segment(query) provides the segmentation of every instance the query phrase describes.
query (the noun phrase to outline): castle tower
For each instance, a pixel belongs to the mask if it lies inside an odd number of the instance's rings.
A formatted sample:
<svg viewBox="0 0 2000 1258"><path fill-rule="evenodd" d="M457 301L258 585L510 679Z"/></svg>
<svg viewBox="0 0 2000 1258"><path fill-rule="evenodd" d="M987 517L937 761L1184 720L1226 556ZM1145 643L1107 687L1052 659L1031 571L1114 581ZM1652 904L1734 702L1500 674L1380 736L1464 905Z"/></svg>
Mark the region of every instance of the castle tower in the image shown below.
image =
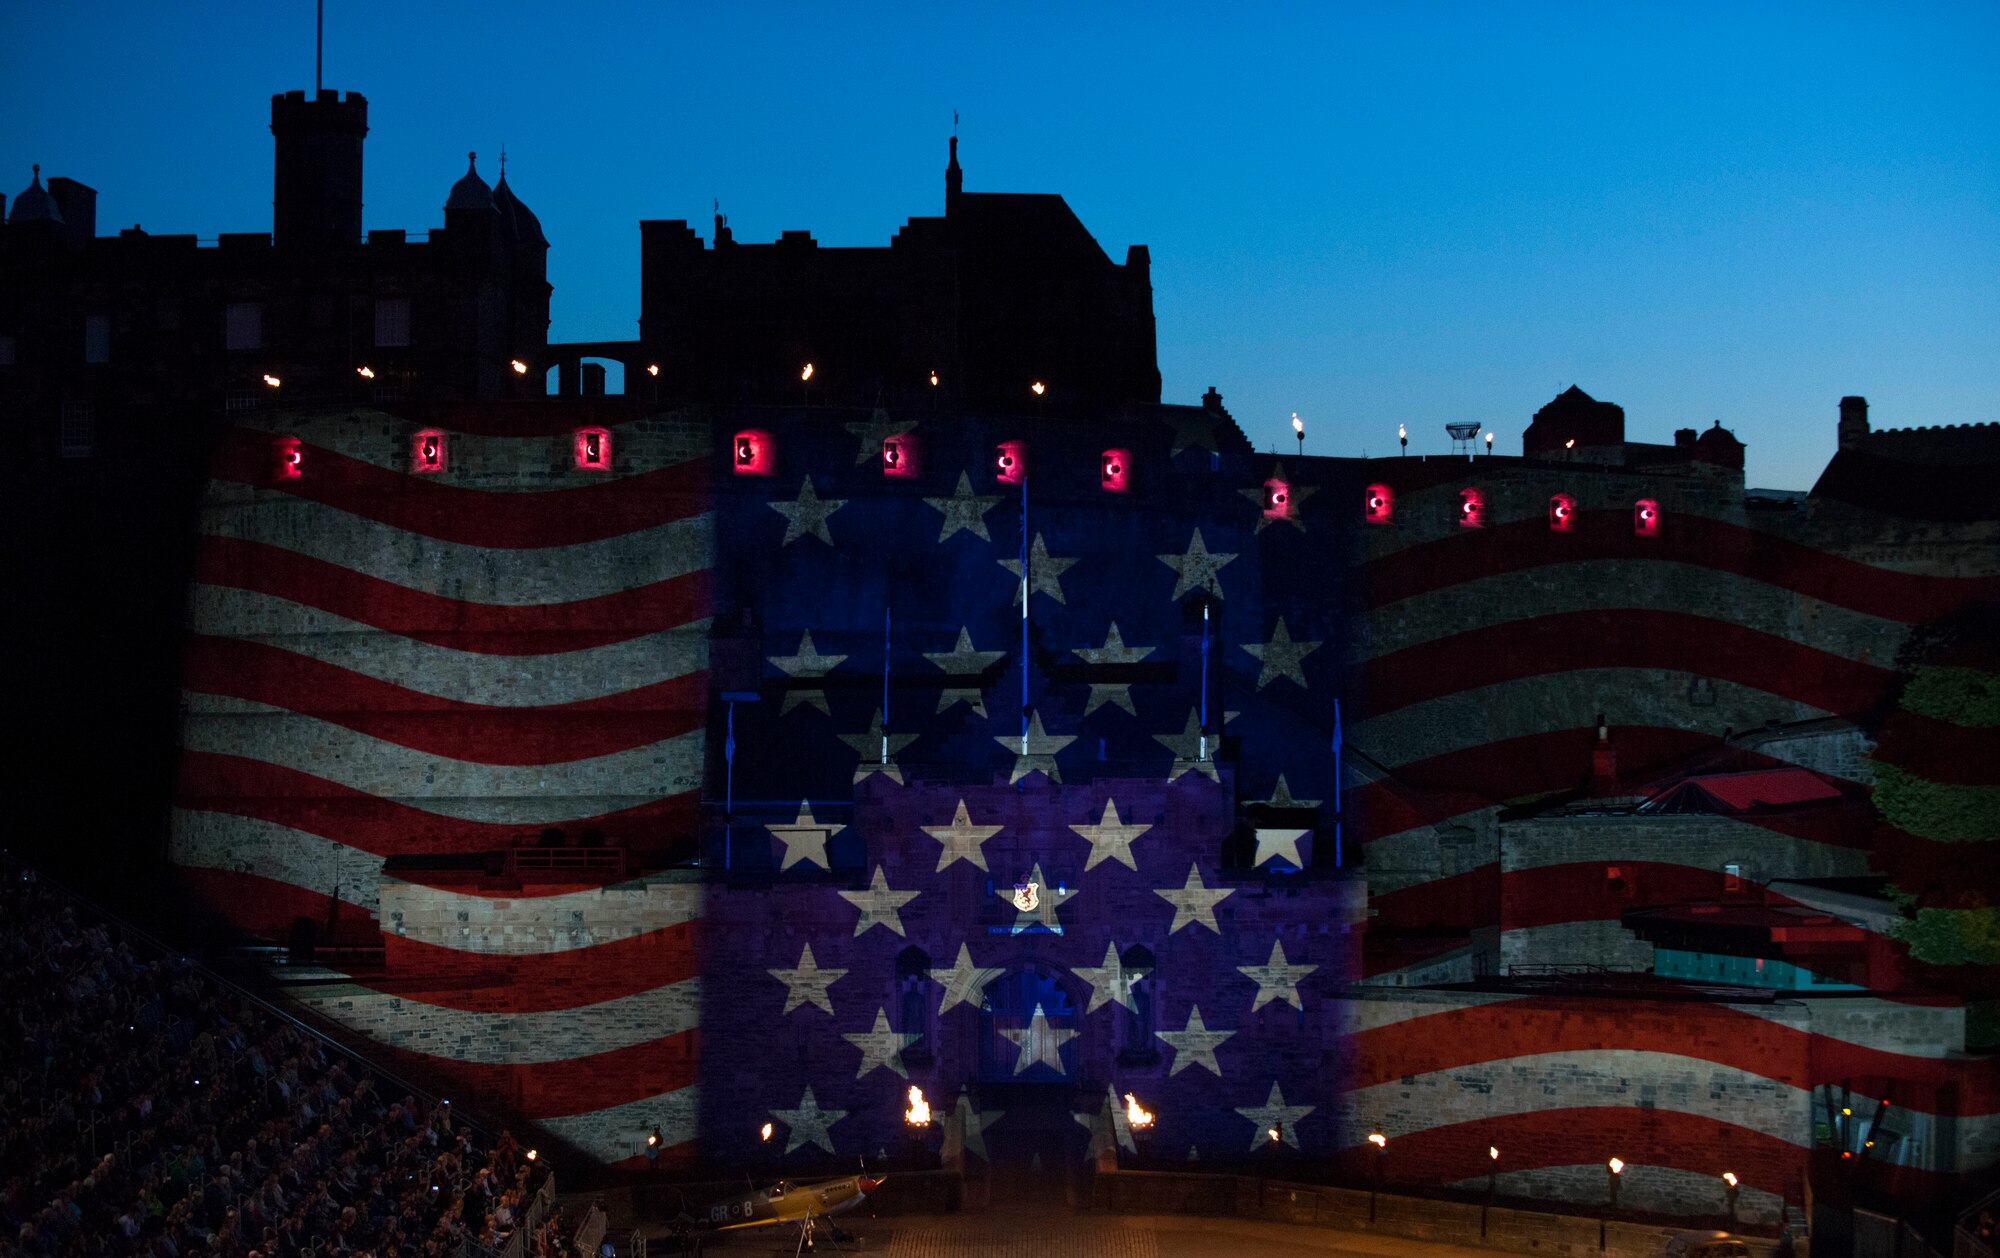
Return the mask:
<svg viewBox="0 0 2000 1258"><path fill-rule="evenodd" d="M274 198L274 242L277 248L325 247L357 244L361 238L362 184L362 143L367 131L367 102L360 93L321 89L311 101L301 89L272 97L271 130L275 138Z"/></svg>
<svg viewBox="0 0 2000 1258"><path fill-rule="evenodd" d="M951 214L962 190L963 173L958 160L958 138L955 133L949 140L949 160L946 172L946 216Z"/></svg>
<svg viewBox="0 0 2000 1258"><path fill-rule="evenodd" d="M1861 446L1870 432L1867 400L1860 396L1847 396L1840 399L1837 448L1841 450L1855 449Z"/></svg>

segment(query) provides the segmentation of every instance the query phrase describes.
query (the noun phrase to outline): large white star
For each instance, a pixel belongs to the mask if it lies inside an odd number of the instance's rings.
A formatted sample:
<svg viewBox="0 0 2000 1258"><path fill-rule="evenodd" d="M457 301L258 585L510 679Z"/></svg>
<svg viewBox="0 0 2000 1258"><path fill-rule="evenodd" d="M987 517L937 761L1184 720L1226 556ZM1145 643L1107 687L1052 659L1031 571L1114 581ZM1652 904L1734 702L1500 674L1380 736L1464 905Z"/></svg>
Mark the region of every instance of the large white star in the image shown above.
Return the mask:
<svg viewBox="0 0 2000 1258"><path fill-rule="evenodd" d="M955 649L945 652L925 652L925 658L955 679L980 675L1006 656L1006 651L979 651L975 649L967 628L962 625ZM942 713L959 701L968 703L976 715L983 717L987 715L983 702L983 691L976 687L947 687L940 694L937 712Z"/></svg>
<svg viewBox="0 0 2000 1258"><path fill-rule="evenodd" d="M1220 1078L1222 1073L1216 1058L1215 1049L1236 1033L1228 1030L1211 1030L1205 1026L1197 1006L1191 1005L1187 1021L1182 1031L1156 1031L1155 1035L1175 1050L1174 1063L1169 1071L1169 1077L1190 1066L1201 1066Z"/></svg>
<svg viewBox="0 0 2000 1258"><path fill-rule="evenodd" d="M1240 644L1241 648L1261 662L1261 669L1256 685L1258 690L1280 677L1292 681L1304 690L1308 685L1302 667L1302 659L1323 644L1319 640L1295 641L1291 638L1284 618L1279 616L1270 642Z"/></svg>
<svg viewBox="0 0 2000 1258"><path fill-rule="evenodd" d="M1283 1143L1298 1149L1299 1143L1296 1133L1296 1123L1315 1110L1315 1106L1289 1106L1285 1104L1279 1084L1273 1081L1266 1105L1254 1107L1237 1107L1235 1111L1256 1125L1249 1149L1254 1152L1268 1142L1273 1129L1277 1130Z"/></svg>
<svg viewBox="0 0 2000 1258"><path fill-rule="evenodd" d="M1315 799L1295 799L1292 795L1284 774L1280 773L1277 778L1272 796L1266 800L1249 802L1263 804L1269 807L1279 809L1306 808L1317 807L1322 801Z"/></svg>
<svg viewBox="0 0 2000 1258"><path fill-rule="evenodd" d="M1143 975L1137 974L1128 975L1125 971L1115 943L1108 941L1103 965L1095 967L1074 966L1074 972L1091 984L1092 992L1085 1013L1093 1012L1104 1004L1114 1002L1129 1009L1133 1007L1130 997L1132 982Z"/></svg>
<svg viewBox="0 0 2000 1258"><path fill-rule="evenodd" d="M1028 881L1036 890L1037 902L1035 908L1022 910L1015 902L1016 890L1012 885L997 885L994 894L1017 909L1015 934L1039 925L1053 931L1061 931L1058 913L1059 904L1074 895L1077 889L1048 887L1038 861L1032 867Z"/></svg>
<svg viewBox="0 0 2000 1258"><path fill-rule="evenodd" d="M859 759L855 769L853 782L858 783L873 774L879 773L901 786L905 781L894 757L918 736L914 734L888 734L885 741L881 709L877 708L869 730L861 734L837 736L857 752Z"/></svg>
<svg viewBox="0 0 2000 1258"><path fill-rule="evenodd" d="M883 867L878 864L875 868L869 889L862 891L838 891L838 895L855 906L860 914L853 934L858 937L871 927L882 926L901 936L906 934L900 918L900 909L918 896L918 891L894 891L888 885Z"/></svg>
<svg viewBox="0 0 2000 1258"><path fill-rule="evenodd" d="M1187 880L1180 889L1155 889L1155 893L1174 906L1175 914L1169 929L1169 936L1185 927L1199 923L1217 934L1221 933L1214 913L1215 905L1233 893L1234 888L1209 888L1204 885L1197 864L1191 864Z"/></svg>
<svg viewBox="0 0 2000 1258"><path fill-rule="evenodd" d="M1175 762L1168 776L1169 783L1191 771L1201 773L1212 781L1220 781L1214 757L1219 745L1219 737L1204 737L1198 710L1191 708L1183 731L1177 734L1155 734L1153 738L1175 754Z"/></svg>
<svg viewBox="0 0 2000 1258"><path fill-rule="evenodd" d="M962 1151L974 1154L983 1160L990 1161L983 1135L984 1128L997 1122L1004 1116L1004 1111L994 1110L981 1111L973 1108L967 1088L962 1085L954 1110L945 1123L943 1148L940 1156L948 1164L955 1154Z"/></svg>
<svg viewBox="0 0 2000 1258"><path fill-rule="evenodd" d="M767 828L776 839L785 845L785 852L781 862L781 871L802 863L816 864L823 869L831 869L826 847L829 839L848 827L841 825L830 825L816 821L811 811L809 801L802 800L797 818L791 823L767 824Z"/></svg>
<svg viewBox="0 0 2000 1258"><path fill-rule="evenodd" d="M990 871L983 853L982 844L1005 828L1001 825L981 826L972 823L966 802L960 798L952 823L947 826L922 826L923 831L939 841L942 845L936 872L941 872L955 861L965 860L983 871Z"/></svg>
<svg viewBox="0 0 2000 1258"><path fill-rule="evenodd" d="M787 985L787 999L780 1016L806 1004L815 1005L830 1015L834 1013L829 987L850 972L845 968L820 967L816 962L809 943L805 943L798 967L792 969L772 968L767 972Z"/></svg>
<svg viewBox="0 0 2000 1258"><path fill-rule="evenodd" d="M1308 829L1282 828L1260 828L1254 830L1256 847L1252 862L1252 867L1261 866L1268 860L1284 857L1292 868L1303 869L1306 863L1300 851L1299 843L1313 832Z"/></svg>
<svg viewBox="0 0 2000 1258"><path fill-rule="evenodd" d="M1017 1045L1020 1051L1013 1073L1019 1075L1038 1063L1047 1065L1059 1075L1066 1073L1061 1058L1061 1047L1080 1033L1076 1029L1051 1026L1042 1005L1037 1002L1028 1027L1003 1028L1001 1033Z"/></svg>
<svg viewBox="0 0 2000 1258"><path fill-rule="evenodd" d="M1126 646L1115 620L1109 626L1105 644L1098 648L1073 648L1072 652L1091 665L1127 665L1140 662L1156 648ZM1113 703L1136 716L1136 708L1130 694L1131 682L1093 682L1084 713L1086 717L1106 703Z"/></svg>
<svg viewBox="0 0 2000 1258"><path fill-rule="evenodd" d="M1161 554L1156 557L1177 573L1177 582L1170 599L1178 600L1191 591L1198 589L1208 590L1218 598L1224 597L1218 571L1239 556L1235 553L1209 552L1198 527L1193 532L1188 550L1183 554Z"/></svg>
<svg viewBox="0 0 2000 1258"><path fill-rule="evenodd" d="M1091 1132L1086 1155L1092 1162L1103 1153L1121 1149L1136 1155L1137 1150L1124 1105L1110 1085L1107 1085L1106 1099L1095 1113L1072 1113L1072 1118Z"/></svg>
<svg viewBox="0 0 2000 1258"><path fill-rule="evenodd" d="M982 516L1001 500L1001 496L980 496L974 494L968 474L962 471L955 494L948 498L925 498L928 504L942 513L944 518L938 541L942 543L960 530L969 532L984 540L992 541Z"/></svg>
<svg viewBox="0 0 2000 1258"><path fill-rule="evenodd" d="M828 655L819 653L808 630L803 632L800 646L797 653L789 656L768 656L769 661L789 677L806 678L819 678L824 676L848 657L847 655ZM781 706L781 715L802 704L816 707L824 713L831 713L823 689L787 690Z"/></svg>
<svg viewBox="0 0 2000 1258"><path fill-rule="evenodd" d="M861 1051L862 1058L855 1077L862 1078L875 1068L885 1068L904 1078L909 1075L901 1059L902 1050L917 1039L920 1035L897 1032L891 1029L885 1008L879 1008L871 1030L858 1033L843 1033L842 1037Z"/></svg>
<svg viewBox="0 0 2000 1258"><path fill-rule="evenodd" d="M769 507L787 518L787 527L780 546L787 545L809 534L832 547L833 543L827 521L828 517L846 504L846 500L820 499L814 489L810 475L804 478L798 499L792 502L768 502Z"/></svg>
<svg viewBox="0 0 2000 1258"><path fill-rule="evenodd" d="M787 1128L787 1144L784 1152L788 1154L807 1144L814 1144L832 1155L835 1151L829 1128L847 1116L847 1111L820 1109L811 1087L807 1084L799 1107L792 1109L773 1109L768 1111Z"/></svg>
<svg viewBox="0 0 2000 1258"><path fill-rule="evenodd" d="M1086 861L1085 873L1107 859L1117 860L1136 872L1138 866L1132 848L1132 842L1152 828L1151 824L1128 824L1121 822L1114 799L1107 798L1101 820L1095 825L1072 824L1068 827L1091 843L1092 850Z"/></svg>
<svg viewBox="0 0 2000 1258"><path fill-rule="evenodd" d="M1042 535L1037 532L1030 547L1028 584L1030 594L1039 593L1050 597L1060 604L1066 604L1060 581L1061 575L1078 562L1075 558L1054 558L1050 556ZM1001 565L1018 578L1021 574L1021 562L1017 556L997 560ZM1012 602L1018 605L1021 600L1021 589L1017 583Z"/></svg>
<svg viewBox="0 0 2000 1258"><path fill-rule="evenodd" d="M1260 533L1267 527L1280 520L1290 524L1301 532L1307 531L1302 519L1302 505L1317 492L1317 487L1295 484L1287 475L1281 461L1275 463L1270 479L1285 483L1289 501L1284 510L1275 516L1264 511L1266 489L1264 485L1241 489L1241 493L1259 506L1259 513L1254 532Z"/></svg>
<svg viewBox="0 0 2000 1258"><path fill-rule="evenodd" d="M1299 981L1316 970L1319 966L1288 964L1280 940L1274 940L1267 964L1259 966L1238 966L1239 971L1252 979L1258 986L1251 1005L1253 1013L1268 1003L1281 1000L1302 1011L1302 1001L1298 988Z"/></svg>
<svg viewBox="0 0 2000 1258"><path fill-rule="evenodd" d="M1052 782L1061 783L1060 772L1055 758L1057 753L1076 739L1073 735L1050 735L1044 730L1040 712L1031 713L1028 733L1025 740L1019 735L995 735L994 740L1015 754L1015 761L1009 781L1013 784L1032 772L1043 772Z"/></svg>
<svg viewBox="0 0 2000 1258"><path fill-rule="evenodd" d="M953 968L941 973L934 970L931 977L945 988L939 1009L939 1015L961 1003L980 1006L984 988L1005 971L1001 968L975 966L971 958L968 945L962 942Z"/></svg>
<svg viewBox="0 0 2000 1258"><path fill-rule="evenodd" d="M1214 453L1219 452L1216 430L1221 420L1220 415L1205 408L1178 406L1164 409L1161 416L1175 431L1170 451L1170 461L1188 448L1200 448Z"/></svg>
<svg viewBox="0 0 2000 1258"><path fill-rule="evenodd" d="M857 466L882 457L884 444L889 438L903 435L916 427L919 421L913 419L893 420L886 410L876 409L870 421L856 421L845 424L846 430L860 438L855 461Z"/></svg>

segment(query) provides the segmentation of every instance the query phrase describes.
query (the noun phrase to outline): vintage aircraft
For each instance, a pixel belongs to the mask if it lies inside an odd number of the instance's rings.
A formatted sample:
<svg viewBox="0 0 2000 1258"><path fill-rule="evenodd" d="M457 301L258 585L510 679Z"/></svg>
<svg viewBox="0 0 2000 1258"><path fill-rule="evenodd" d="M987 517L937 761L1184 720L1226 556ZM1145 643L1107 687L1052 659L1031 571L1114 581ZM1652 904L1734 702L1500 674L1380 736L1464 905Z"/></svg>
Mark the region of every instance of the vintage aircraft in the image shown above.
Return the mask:
<svg viewBox="0 0 2000 1258"><path fill-rule="evenodd" d="M798 1253L813 1248L820 1233L835 1241L842 1238L831 1221L832 1217L858 1207L880 1187L886 1177L863 1174L809 1183L779 1182L764 1190L751 1189L709 1202L706 1206L690 1209L683 1201L683 1211L673 1226L675 1234L689 1251L699 1253L703 1236L763 1226L791 1225L798 1228Z"/></svg>

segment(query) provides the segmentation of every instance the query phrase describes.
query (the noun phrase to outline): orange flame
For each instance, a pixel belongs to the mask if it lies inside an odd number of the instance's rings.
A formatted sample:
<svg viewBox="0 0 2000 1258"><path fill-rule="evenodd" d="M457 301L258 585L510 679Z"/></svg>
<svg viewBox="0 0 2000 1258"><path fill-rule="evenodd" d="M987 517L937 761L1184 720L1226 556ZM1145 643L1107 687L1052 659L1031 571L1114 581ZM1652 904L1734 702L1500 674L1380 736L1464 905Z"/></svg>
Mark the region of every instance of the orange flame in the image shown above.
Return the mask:
<svg viewBox="0 0 2000 1258"><path fill-rule="evenodd" d="M1125 1098L1127 1104L1126 1113L1129 1125L1134 1128L1148 1128L1155 1122L1155 1115L1141 1107L1133 1093L1127 1092Z"/></svg>
<svg viewBox="0 0 2000 1258"><path fill-rule="evenodd" d="M931 1121L931 1108L920 1087L913 1085L908 1090L909 1108L904 1115L906 1123L914 1127L927 1126Z"/></svg>

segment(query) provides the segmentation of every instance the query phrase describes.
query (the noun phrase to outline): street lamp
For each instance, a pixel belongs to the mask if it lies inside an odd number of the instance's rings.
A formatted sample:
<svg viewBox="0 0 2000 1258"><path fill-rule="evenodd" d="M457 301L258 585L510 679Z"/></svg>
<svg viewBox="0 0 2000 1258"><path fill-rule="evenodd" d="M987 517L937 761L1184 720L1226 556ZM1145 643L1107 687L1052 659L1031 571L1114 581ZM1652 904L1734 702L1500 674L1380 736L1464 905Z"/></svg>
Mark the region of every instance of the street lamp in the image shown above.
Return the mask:
<svg viewBox="0 0 2000 1258"><path fill-rule="evenodd" d="M1407 452L1407 430L1405 424L1399 423L1398 430L1399 444L1401 448L1401 454L1406 458Z"/></svg>
<svg viewBox="0 0 2000 1258"><path fill-rule="evenodd" d="M803 365L800 375L804 405L809 408L810 402L809 383L814 373L814 365L809 361Z"/></svg>
<svg viewBox="0 0 2000 1258"><path fill-rule="evenodd" d="M1292 426L1298 441L1299 453L1302 458L1303 452L1303 438L1304 426L1297 412L1292 412L1291 417Z"/></svg>
<svg viewBox="0 0 2000 1258"><path fill-rule="evenodd" d="M1387 1136L1379 1130L1370 1134L1367 1139L1375 1147L1376 1155L1373 1161L1373 1170L1369 1203L1369 1223L1375 1223L1377 1207L1377 1197L1381 1189L1386 1152Z"/></svg>
<svg viewBox="0 0 2000 1258"><path fill-rule="evenodd" d="M1606 1231L1609 1213L1616 1210L1620 1177L1626 1165L1620 1158L1614 1156L1607 1161L1608 1183L1608 1199L1606 1211L1600 1217L1600 1251L1606 1249Z"/></svg>
<svg viewBox="0 0 2000 1258"><path fill-rule="evenodd" d="M1721 1177L1726 1186L1725 1195L1725 1215L1733 1229L1736 1219L1737 1204L1740 1192L1740 1183L1738 1177L1732 1172L1725 1171Z"/></svg>
<svg viewBox="0 0 2000 1258"><path fill-rule="evenodd" d="M1490 457L1492 453L1494 435L1492 431L1488 430L1484 436L1484 440L1486 448L1486 454Z"/></svg>
<svg viewBox="0 0 2000 1258"><path fill-rule="evenodd" d="M1497 1146L1489 1146L1489 1168L1487 1194L1481 1213L1481 1237L1485 1237L1487 1233L1487 1215L1496 1193L1498 1150Z"/></svg>

